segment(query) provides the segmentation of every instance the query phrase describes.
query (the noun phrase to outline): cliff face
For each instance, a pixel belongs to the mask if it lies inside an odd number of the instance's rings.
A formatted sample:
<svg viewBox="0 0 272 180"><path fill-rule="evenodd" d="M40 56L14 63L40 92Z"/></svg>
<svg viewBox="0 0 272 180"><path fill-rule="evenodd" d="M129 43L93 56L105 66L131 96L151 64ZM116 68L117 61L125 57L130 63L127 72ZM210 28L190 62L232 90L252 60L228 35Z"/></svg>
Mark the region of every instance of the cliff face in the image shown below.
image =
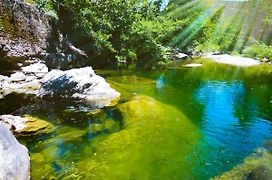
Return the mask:
<svg viewBox="0 0 272 180"><path fill-rule="evenodd" d="M47 45L47 40L49 37L51 32L50 17L46 16L45 14L41 12L35 7L31 5L26 3L22 0L0 0L0 18L4 27L4 32L18 38L21 38L29 41L34 42L39 46L45 49Z"/></svg>
<svg viewBox="0 0 272 180"><path fill-rule="evenodd" d="M44 55L47 51L49 45L48 40L52 35L52 18L39 11L36 7L24 2L23 0L0 0L0 20L4 28L4 32L0 32L0 60L1 70L6 71L17 69L19 68L17 63L29 63L38 61L42 60Z"/></svg>
<svg viewBox="0 0 272 180"><path fill-rule="evenodd" d="M0 66L5 67L2 64L7 62L12 63L14 67L18 69L17 64L18 62L26 64L43 61L51 68L59 68L64 69L70 67L71 65L78 64L79 60L87 57L87 54L83 51L73 46L60 30L55 20L41 11L36 7L21 0L0 0L0 20L3 25L4 32L0 33Z"/></svg>

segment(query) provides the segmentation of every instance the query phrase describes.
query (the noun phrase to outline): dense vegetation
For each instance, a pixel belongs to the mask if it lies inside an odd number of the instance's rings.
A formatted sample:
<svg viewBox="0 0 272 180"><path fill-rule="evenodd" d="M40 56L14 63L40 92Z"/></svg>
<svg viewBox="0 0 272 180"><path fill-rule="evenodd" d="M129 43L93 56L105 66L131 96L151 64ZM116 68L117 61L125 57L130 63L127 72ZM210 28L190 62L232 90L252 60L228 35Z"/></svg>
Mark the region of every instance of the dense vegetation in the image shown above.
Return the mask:
<svg viewBox="0 0 272 180"><path fill-rule="evenodd" d="M36 0L37 6L55 18L58 26L65 37L82 49L86 51L90 56L88 63L97 65L114 67L118 66L135 67L150 67L155 64L163 64L168 62L168 55L174 48L184 52L200 51L205 52L219 51L226 53L243 53L247 56L252 57L271 59L271 31L268 30L272 23L271 16L271 1L267 0L260 2L256 0L249 2L244 2L239 11L229 21L225 20L223 16L224 10L224 6L216 8L210 8L213 2L205 0L171 0L166 5L164 0L97 0ZM262 19L263 34L261 38L256 40L257 45L249 42L252 41L251 36L258 19ZM242 10L245 6L249 10L245 12ZM265 51L259 50L261 46L266 49ZM259 11L262 8L266 8L264 12ZM249 18L242 18L247 14ZM267 34L267 30L269 37L264 38ZM252 44L253 46L247 47Z"/></svg>

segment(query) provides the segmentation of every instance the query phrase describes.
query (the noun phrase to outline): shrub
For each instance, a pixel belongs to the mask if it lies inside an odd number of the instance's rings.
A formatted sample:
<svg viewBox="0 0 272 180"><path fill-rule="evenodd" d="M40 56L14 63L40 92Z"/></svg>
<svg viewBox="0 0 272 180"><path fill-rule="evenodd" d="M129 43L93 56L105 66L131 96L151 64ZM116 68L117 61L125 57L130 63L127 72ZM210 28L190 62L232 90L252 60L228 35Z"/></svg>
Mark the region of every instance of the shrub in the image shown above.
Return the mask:
<svg viewBox="0 0 272 180"><path fill-rule="evenodd" d="M254 58L261 60L268 59L266 60L272 61L272 46L269 46L262 43L256 43L248 47L243 50L243 55L247 57Z"/></svg>

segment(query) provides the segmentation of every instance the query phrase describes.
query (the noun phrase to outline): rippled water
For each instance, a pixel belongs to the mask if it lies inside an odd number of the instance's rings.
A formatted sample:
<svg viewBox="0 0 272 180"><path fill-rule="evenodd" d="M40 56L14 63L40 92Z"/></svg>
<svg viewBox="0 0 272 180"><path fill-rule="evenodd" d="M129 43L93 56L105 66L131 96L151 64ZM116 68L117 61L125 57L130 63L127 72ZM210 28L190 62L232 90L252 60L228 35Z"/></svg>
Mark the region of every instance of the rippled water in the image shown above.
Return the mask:
<svg viewBox="0 0 272 180"><path fill-rule="evenodd" d="M272 77L271 68L264 67L252 68L240 68L224 65L208 63L204 66L196 68L181 68L162 71L144 72L138 72L96 71L109 81L112 86L121 92L123 97L121 104L132 93L143 94L154 98L155 102L161 103L159 107L165 107L166 111L162 120L181 117L178 112L183 113L189 120L190 125L184 125L184 127L169 129L167 135L159 134L155 136L153 129L145 129L146 140L149 144L145 143L143 138L139 135L139 140L131 143L127 150L128 154L124 151L116 152L110 152L106 147L105 151L97 144L102 143L124 131L123 120L119 113L110 108L105 108L104 112L96 116L89 116L90 108L64 102L44 102L26 99L22 99L15 104L7 104L13 96L0 101L1 113L30 114L39 116L52 122L56 126L55 133L45 136L25 139L21 139L28 147L31 152L33 179L54 177L61 179L65 177L69 179L79 178L86 179L89 173L98 173L92 169L86 173L89 169L84 166L91 166L93 162L108 161L109 166L102 164L114 175L118 170L119 179L166 179L209 179L231 169L241 162L256 149L264 145L267 141L272 139ZM118 176L110 176L102 171L102 175L91 176L95 179L113 179ZM93 124L104 124L102 129L94 131ZM144 115L148 112L153 113L152 109L142 109ZM106 128L105 122L110 122L115 125ZM177 144L176 138L181 138L181 144ZM122 155L132 155L126 160ZM96 154L101 152L108 153L102 155ZM160 129L165 127L161 124ZM27 106L23 103L29 102ZM191 135L182 136L187 133ZM12 107L12 112L8 107ZM110 166L111 162L115 166ZM19 107L23 107L16 111Z"/></svg>

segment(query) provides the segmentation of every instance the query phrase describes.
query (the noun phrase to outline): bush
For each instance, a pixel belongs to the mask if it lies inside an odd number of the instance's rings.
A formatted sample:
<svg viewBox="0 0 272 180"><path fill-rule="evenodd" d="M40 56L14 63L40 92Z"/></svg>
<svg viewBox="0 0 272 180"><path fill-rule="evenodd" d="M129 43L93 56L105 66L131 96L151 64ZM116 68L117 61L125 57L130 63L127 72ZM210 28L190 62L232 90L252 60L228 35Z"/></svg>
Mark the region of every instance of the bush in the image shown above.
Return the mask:
<svg viewBox="0 0 272 180"><path fill-rule="evenodd" d="M243 55L247 57L253 58L261 60L268 59L266 60L272 61L272 46L268 46L262 43L256 43L248 47L243 50Z"/></svg>

